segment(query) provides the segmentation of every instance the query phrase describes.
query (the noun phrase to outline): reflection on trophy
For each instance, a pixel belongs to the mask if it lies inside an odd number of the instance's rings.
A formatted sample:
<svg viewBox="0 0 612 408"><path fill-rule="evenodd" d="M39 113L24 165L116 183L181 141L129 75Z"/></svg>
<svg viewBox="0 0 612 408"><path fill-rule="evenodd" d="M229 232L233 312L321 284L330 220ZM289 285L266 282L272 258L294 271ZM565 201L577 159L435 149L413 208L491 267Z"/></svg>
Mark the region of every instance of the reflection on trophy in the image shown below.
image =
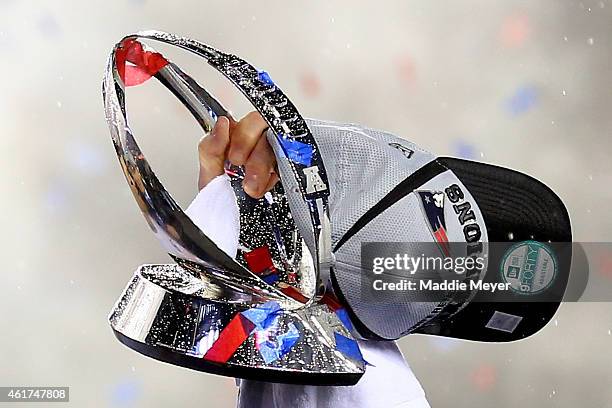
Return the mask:
<svg viewBox="0 0 612 408"><path fill-rule="evenodd" d="M196 41L156 31L148 31L126 37L115 46L108 60L103 86L105 110L117 156L136 200L152 230L175 263L143 265L138 268L111 312L109 319L115 335L122 343L139 352L162 361L202 371L228 376L278 382L329 385L354 385L364 372L365 362L351 333L351 323L344 308L325 291L332 254L328 202L329 192L325 170L317 145L306 123L294 106L264 71L259 71L240 58L214 49ZM240 224L237 256L228 255L184 213L157 178L140 149L127 122L124 88L154 77L172 92L192 114L206 133L210 132L217 117L231 115L214 97L175 64L142 43L140 39L156 40L180 47L198 55L240 89L269 125L268 140L275 151L281 180L263 199L253 199L245 194L240 183L244 173L241 167L226 165L226 173L230 178L239 210Z"/></svg>

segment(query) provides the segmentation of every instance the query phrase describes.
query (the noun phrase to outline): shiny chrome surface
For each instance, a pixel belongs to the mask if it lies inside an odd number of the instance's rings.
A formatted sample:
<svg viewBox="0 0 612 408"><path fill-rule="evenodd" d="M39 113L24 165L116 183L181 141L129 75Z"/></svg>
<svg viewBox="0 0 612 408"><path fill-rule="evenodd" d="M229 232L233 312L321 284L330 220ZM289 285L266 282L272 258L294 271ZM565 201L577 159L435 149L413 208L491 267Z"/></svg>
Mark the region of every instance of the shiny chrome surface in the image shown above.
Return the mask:
<svg viewBox="0 0 612 408"><path fill-rule="evenodd" d="M331 385L348 385L356 383L365 370L365 362L351 333L352 327L344 310L334 301L321 302L332 261L328 201L329 191L324 167L315 142L304 120L278 87L267 76L236 56L223 53L196 41L154 31L149 31L126 37L116 45L109 58L103 85L106 116L117 155L134 196L150 227L176 264L144 265L137 270L110 314L109 320L117 339L138 352L169 363L216 374L267 381ZM151 74L170 90L189 110L206 133L211 130L217 117L231 115L211 94L173 63L137 42L137 38L153 39L178 46L198 54L239 88L260 112L271 128L267 135L277 154L282 181L262 199L257 200L246 195L241 186L243 169L228 164L225 171L230 175L240 212L239 252L235 260L224 253L185 214L157 178L139 147L128 124L125 103L125 88L120 71L125 75L126 63L135 49L163 64ZM265 282L271 276L252 270L248 257L264 247L275 279ZM311 225L298 228L291 211L310 215ZM297 145L309 151L308 161L292 154L291 147ZM291 200L285 192L284 184L291 185ZM125 59L117 62L120 51Z"/></svg>
<svg viewBox="0 0 612 408"><path fill-rule="evenodd" d="M210 300L208 296L219 288L204 282L185 269L175 264L161 265L143 265L137 270L115 306L109 318L113 330L123 342L141 352L165 361L186 366L193 369L246 378L253 378L264 381L296 382L314 384L354 384L365 370L364 361L345 354L338 347L336 333L354 342L349 331L334 312L325 304L316 304L294 311L279 309L274 315L274 322L266 327L254 328L249 333L241 333L245 338L225 362L210 354L216 343L237 341L223 336L224 330L231 330L239 315L249 309L242 305ZM260 337L264 336L266 340L273 343L291 328L295 328L299 337L284 354L270 362L262 358Z"/></svg>
<svg viewBox="0 0 612 408"><path fill-rule="evenodd" d="M308 237L305 242L316 260L311 271L298 271L298 282L306 274L312 274L299 289L305 299L296 301L280 291L274 285L262 284L261 288L270 299L285 300L289 307L298 308L306 301L311 300L318 289L320 296L327 280L331 258L329 214L327 199L329 194L325 169L315 142L304 120L292 104L268 76L236 56L219 51L193 40L155 31L147 31L126 37L116 45L108 60L103 86L106 116L119 160L134 195L149 225L168 253L177 258L196 263L232 277L250 279L256 276L241 264L224 253L186 216L155 175L134 137L127 121L125 102L125 88L118 69L117 52L138 38L146 38L165 42L191 51L202 57L240 89L268 123L279 144L298 141L312 149L311 167L316 166L321 183L313 190L304 171L307 165L295 161L286 156L276 157L280 161L285 161L290 171L280 176L294 176L312 220L312 229L298 232ZM228 115L228 111L208 92L171 62L157 72L156 77L176 95L191 112L206 132L210 130L216 118L221 115ZM281 185L277 190L277 194L283 194Z"/></svg>

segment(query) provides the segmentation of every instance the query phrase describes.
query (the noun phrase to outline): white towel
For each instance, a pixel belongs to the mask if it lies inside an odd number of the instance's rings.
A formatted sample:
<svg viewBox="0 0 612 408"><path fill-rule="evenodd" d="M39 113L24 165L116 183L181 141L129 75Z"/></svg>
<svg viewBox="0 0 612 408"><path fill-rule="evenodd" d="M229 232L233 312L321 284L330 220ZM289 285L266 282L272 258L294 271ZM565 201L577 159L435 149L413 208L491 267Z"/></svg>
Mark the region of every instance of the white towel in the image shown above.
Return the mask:
<svg viewBox="0 0 612 408"><path fill-rule="evenodd" d="M215 178L206 185L198 194L186 210L186 215L221 249L233 258L237 255L240 227L239 209L234 191L231 185L229 175L223 174Z"/></svg>

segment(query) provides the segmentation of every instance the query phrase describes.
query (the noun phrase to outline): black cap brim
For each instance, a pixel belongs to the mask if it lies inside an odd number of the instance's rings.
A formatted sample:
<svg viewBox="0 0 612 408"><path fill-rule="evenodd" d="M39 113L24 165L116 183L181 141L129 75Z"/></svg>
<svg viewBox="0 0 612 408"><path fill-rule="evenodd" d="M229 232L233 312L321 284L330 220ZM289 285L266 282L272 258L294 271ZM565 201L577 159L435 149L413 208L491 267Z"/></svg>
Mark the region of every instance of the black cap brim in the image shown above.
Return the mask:
<svg viewBox="0 0 612 408"><path fill-rule="evenodd" d="M568 281L571 261L571 244L572 236L569 216L561 199L549 188L538 180L516 171L492 165L461 159L444 157L437 159L441 164L453 171L474 197L483 215L487 229L489 242L518 242L530 240L542 242L568 243L566 250L560 252L559 268L554 290L563 293ZM531 298L524 302L486 302L478 301L478 295L469 304L449 319L418 329L415 333L432 334L476 341L497 342L506 342L525 338L537 332L549 322L557 311L560 302L544 302ZM514 330L506 331L490 328L489 323L496 312L501 314L519 317L520 321ZM489 264L499 265L500 259L489 259Z"/></svg>

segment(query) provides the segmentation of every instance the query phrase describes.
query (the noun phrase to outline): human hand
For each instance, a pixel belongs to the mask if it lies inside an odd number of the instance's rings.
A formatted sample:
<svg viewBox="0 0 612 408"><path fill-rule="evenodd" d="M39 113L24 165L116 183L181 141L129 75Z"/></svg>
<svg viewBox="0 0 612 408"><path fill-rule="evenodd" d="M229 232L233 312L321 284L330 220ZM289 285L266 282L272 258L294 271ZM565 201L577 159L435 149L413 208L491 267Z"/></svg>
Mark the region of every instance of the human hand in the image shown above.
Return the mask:
<svg viewBox="0 0 612 408"><path fill-rule="evenodd" d="M233 165L244 166L245 174L243 185L245 192L252 197L261 198L267 191L271 190L279 179L275 170L276 160L273 152L264 134L268 127L265 121L258 112L253 111L237 122L224 117L219 117L211 133L200 140L198 147L200 168L198 186L200 190L216 177L224 173L224 161L229 160Z"/></svg>

